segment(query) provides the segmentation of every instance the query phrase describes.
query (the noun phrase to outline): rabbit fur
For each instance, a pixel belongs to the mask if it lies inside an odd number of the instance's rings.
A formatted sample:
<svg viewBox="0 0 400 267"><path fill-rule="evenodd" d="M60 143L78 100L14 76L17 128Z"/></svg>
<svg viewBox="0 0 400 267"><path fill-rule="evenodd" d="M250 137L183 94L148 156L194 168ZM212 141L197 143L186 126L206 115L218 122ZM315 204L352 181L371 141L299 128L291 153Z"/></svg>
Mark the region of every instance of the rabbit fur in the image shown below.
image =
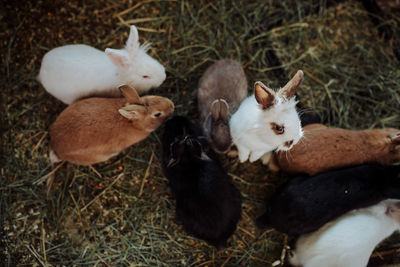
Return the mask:
<svg viewBox="0 0 400 267"><path fill-rule="evenodd" d="M232 235L241 216L241 207L242 199L240 193L222 167L215 153L211 148L207 140L203 135L201 129L186 118L181 116L176 116L166 122L163 140L163 169L165 174L168 179L171 190L176 199L176 214L177 218L182 224L187 233L205 241L219 249L225 247L228 238Z"/></svg>
<svg viewBox="0 0 400 267"><path fill-rule="evenodd" d="M51 146L50 158L53 163L61 160L70 162L81 165L88 165L105 161L121 152L128 147L146 138L149 134L160 126L174 111L174 105L169 99L158 96L146 96L140 97L134 89L128 86L121 86L120 89L125 97L119 98L100 98L96 97L84 99L73 103L64 110L50 127L50 148Z"/></svg>
<svg viewBox="0 0 400 267"><path fill-rule="evenodd" d="M265 213L257 219L257 225L261 228L272 227L281 232L293 235L299 235L309 233L315 231L328 222L338 217L351 210L366 207L377 203L388 198L400 198L400 166L362 165L358 166L322 173L313 177L305 176L297 176L290 179L275 191L268 202L267 209Z"/></svg>
<svg viewBox="0 0 400 267"><path fill-rule="evenodd" d="M354 165L367 164L372 164L391 165L396 163L400 163L400 130L392 128L357 130L348 130L339 128L327 127L321 124L312 124L303 127L304 135L302 141L297 144L288 152L281 151L275 154L271 164L277 165L280 170L290 173L304 173L310 175L314 175L326 171Z"/></svg>
<svg viewBox="0 0 400 267"><path fill-rule="evenodd" d="M296 247L289 260L291 264L295 266L312 267L319 267L323 266L330 267L363 267L367 266L370 256L374 249L380 242L388 237L394 232L400 230L400 199L388 199L372 206L357 210L351 211L333 221L328 223L320 229L315 232L301 236L296 243Z"/></svg>
<svg viewBox="0 0 400 267"><path fill-rule="evenodd" d="M140 95L152 88L160 86L166 77L165 70L163 66L157 61L146 53L148 49L148 44L140 45L138 33L136 28L133 24L130 28L130 33L125 48L121 49L115 49L107 48L105 52L84 44L68 45L55 48L46 53L43 59L37 80L42 84L46 91L66 104L70 104L78 99L90 96L121 96L117 88L121 85L124 84L134 87Z"/></svg>
<svg viewBox="0 0 400 267"><path fill-rule="evenodd" d="M209 66L200 79L197 92L198 107L200 114L200 119L203 131L210 143L212 148L218 153L226 153L230 150L232 143L229 126L229 121L231 114L237 110L240 104L247 95L247 80L242 67L239 62L229 59L222 59Z"/></svg>
<svg viewBox="0 0 400 267"><path fill-rule="evenodd" d="M256 82L254 88L254 94L243 101L236 112L232 116L230 120L230 127L232 139L238 150L240 162L244 162L248 159L253 162L261 158L264 164L268 163L273 150L282 151L290 150L301 138L303 134L300 121L299 116L296 110L296 103L294 95L303 78L303 73L300 69L289 82L281 89L276 93L260 82Z"/></svg>

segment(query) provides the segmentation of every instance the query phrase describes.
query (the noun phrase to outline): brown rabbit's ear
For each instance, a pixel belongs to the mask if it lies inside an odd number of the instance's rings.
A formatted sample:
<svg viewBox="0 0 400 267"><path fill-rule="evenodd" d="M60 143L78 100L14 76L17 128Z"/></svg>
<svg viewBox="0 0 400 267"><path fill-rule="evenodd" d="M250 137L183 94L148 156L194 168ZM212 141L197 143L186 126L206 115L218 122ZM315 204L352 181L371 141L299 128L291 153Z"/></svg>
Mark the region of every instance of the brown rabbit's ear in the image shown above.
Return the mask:
<svg viewBox="0 0 400 267"><path fill-rule="evenodd" d="M130 120L134 119L139 117L139 113L140 114L144 112L140 110L144 108L142 106L134 105L130 105L123 107L118 110L121 115L126 118Z"/></svg>
<svg viewBox="0 0 400 267"><path fill-rule="evenodd" d="M229 112L229 106L227 102L223 99L218 99L214 101L213 101L211 105L211 115L214 120L217 120L221 118L223 119L227 119Z"/></svg>
<svg viewBox="0 0 400 267"><path fill-rule="evenodd" d="M296 74L294 76L278 93L278 94L280 97L284 97L287 99L289 99L293 97L297 89L301 83L304 75L303 72L304 71L298 70Z"/></svg>
<svg viewBox="0 0 400 267"><path fill-rule="evenodd" d="M123 85L119 86L119 89L124 96L130 104L142 104L141 99L140 101L140 97L138 94L135 89L127 85Z"/></svg>
<svg viewBox="0 0 400 267"><path fill-rule="evenodd" d="M267 109L274 105L275 101L275 92L266 86L260 81L257 81L254 86L254 90L255 90L254 94L257 102L262 106L262 109Z"/></svg>

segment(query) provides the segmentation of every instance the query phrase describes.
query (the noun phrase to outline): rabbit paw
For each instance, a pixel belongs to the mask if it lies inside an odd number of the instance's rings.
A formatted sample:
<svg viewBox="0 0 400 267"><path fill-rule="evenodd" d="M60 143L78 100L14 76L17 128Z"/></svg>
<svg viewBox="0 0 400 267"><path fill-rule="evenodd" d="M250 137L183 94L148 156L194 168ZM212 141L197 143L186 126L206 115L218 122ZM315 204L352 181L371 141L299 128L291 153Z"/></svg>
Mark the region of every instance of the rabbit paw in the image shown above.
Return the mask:
<svg viewBox="0 0 400 267"><path fill-rule="evenodd" d="M271 159L272 153L273 152L268 152L264 154L261 158L262 164L264 165L268 165Z"/></svg>

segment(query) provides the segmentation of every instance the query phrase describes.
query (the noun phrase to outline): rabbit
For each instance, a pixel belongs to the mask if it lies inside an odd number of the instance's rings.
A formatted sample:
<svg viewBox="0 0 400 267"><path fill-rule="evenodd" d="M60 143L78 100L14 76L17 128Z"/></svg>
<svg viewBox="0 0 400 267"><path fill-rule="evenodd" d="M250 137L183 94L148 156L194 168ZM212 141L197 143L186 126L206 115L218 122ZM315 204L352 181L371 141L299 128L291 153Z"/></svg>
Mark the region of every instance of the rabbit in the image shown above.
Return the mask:
<svg viewBox="0 0 400 267"><path fill-rule="evenodd" d="M303 125L304 137L301 142L295 145L287 154L283 151L276 153L270 163L277 166L270 169L280 170L290 173L302 173L312 175L338 168L362 164L372 164L391 165L396 163L400 163L400 130L392 128L360 130L349 130L338 128L331 128L320 124Z"/></svg>
<svg viewBox="0 0 400 267"><path fill-rule="evenodd" d="M289 257L289 261L293 266L314 267L319 267L323 266L330 267L363 267L367 266L370 256L374 249L380 242L388 237L394 232L400 230L400 200L388 199L369 207L349 212L329 223L313 233L303 235L297 240L295 249Z"/></svg>
<svg viewBox="0 0 400 267"><path fill-rule="evenodd" d="M140 97L134 89L126 85L118 87L124 96L121 98L99 98L97 97L80 100L70 105L61 113L50 127L50 159L53 164L59 161L66 161L80 165L89 165L105 161L119 153L130 146L146 138L149 134L160 126L174 111L174 105L169 99L158 96L146 96Z"/></svg>
<svg viewBox="0 0 400 267"><path fill-rule="evenodd" d="M163 145L163 170L165 175L168 179L171 190L176 199L176 217L181 222L186 232L195 237L203 240L219 249L226 247L227 240L235 231L237 224L241 217L241 208L242 198L240 193L222 167L215 152L211 148L209 143L203 134L200 128L193 124L187 117L176 116L165 123L165 129L162 141Z"/></svg>
<svg viewBox="0 0 400 267"><path fill-rule="evenodd" d="M253 162L261 158L264 164L268 164L272 150L285 151L289 150L302 138L303 134L300 121L299 116L296 110L296 103L294 95L303 78L303 73L300 69L289 82L281 89L276 93L259 81L255 83L254 95L247 98L242 102L238 109L232 116L229 123L232 139L238 150L239 158L240 162L244 162L248 159Z"/></svg>
<svg viewBox="0 0 400 267"><path fill-rule="evenodd" d="M289 234L294 236L309 233L315 231L328 222L351 210L366 207L377 203L388 198L400 198L400 166L360 165L361 166L351 167L323 173L312 177L306 176L299 176L292 178L275 191L268 202L267 209L265 213L256 220L257 226L261 228L272 227L281 232Z"/></svg>
<svg viewBox="0 0 400 267"><path fill-rule="evenodd" d="M163 66L157 61L146 53L149 46L148 44L140 45L137 28L133 24L130 28L130 33L125 48L121 49L115 49L107 48L104 52L84 44L68 45L55 48L46 53L43 59L37 80L42 84L46 91L66 104L70 104L76 100L90 96L121 96L117 89L121 84L125 84L134 87L139 94L146 93L149 89L160 86L166 77L165 70Z"/></svg>
<svg viewBox="0 0 400 267"><path fill-rule="evenodd" d="M229 121L230 115L236 111L243 100L247 95L247 80L242 67L237 61L229 59L223 59L216 62L209 67L207 69L200 79L197 92L198 107L203 131L205 135L208 139L214 151L221 154L225 154L230 150L232 143L229 126Z"/></svg>

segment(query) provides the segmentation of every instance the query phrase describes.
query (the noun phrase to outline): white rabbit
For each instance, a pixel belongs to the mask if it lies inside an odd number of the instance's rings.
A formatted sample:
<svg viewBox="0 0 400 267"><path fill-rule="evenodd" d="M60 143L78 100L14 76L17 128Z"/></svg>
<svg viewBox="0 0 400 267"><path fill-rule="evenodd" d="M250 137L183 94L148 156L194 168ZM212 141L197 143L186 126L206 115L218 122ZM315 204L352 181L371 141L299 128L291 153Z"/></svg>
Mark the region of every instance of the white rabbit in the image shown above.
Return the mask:
<svg viewBox="0 0 400 267"><path fill-rule="evenodd" d="M303 136L300 119L296 109L295 91L302 81L303 73L300 69L291 80L281 89L276 93L260 82L255 83L254 95L247 98L242 102L239 108L232 116L230 120L230 128L232 139L238 150L240 162L244 162L248 159L253 162L261 158L264 164L268 164L272 150L283 151L291 149Z"/></svg>
<svg viewBox="0 0 400 267"><path fill-rule="evenodd" d="M95 48L83 44L73 45L67 45L55 48L45 54L38 77L38 79L49 93L63 102L69 104L80 98L90 96L120 96L118 86L125 84L135 88L140 95L152 88L160 86L166 77L165 70L161 64L146 53L149 45L145 44L140 46L137 28L133 24L130 28L130 33L125 48L121 49L115 49L107 48L104 52Z"/></svg>
<svg viewBox="0 0 400 267"><path fill-rule="evenodd" d="M312 267L318 267L322 266L329 267L359 267L367 265L371 254L376 246L395 231L400 229L400 200L388 199L367 208L351 211L333 221L328 223L315 232L301 236L296 243L296 248L289 260L291 264L295 266Z"/></svg>

